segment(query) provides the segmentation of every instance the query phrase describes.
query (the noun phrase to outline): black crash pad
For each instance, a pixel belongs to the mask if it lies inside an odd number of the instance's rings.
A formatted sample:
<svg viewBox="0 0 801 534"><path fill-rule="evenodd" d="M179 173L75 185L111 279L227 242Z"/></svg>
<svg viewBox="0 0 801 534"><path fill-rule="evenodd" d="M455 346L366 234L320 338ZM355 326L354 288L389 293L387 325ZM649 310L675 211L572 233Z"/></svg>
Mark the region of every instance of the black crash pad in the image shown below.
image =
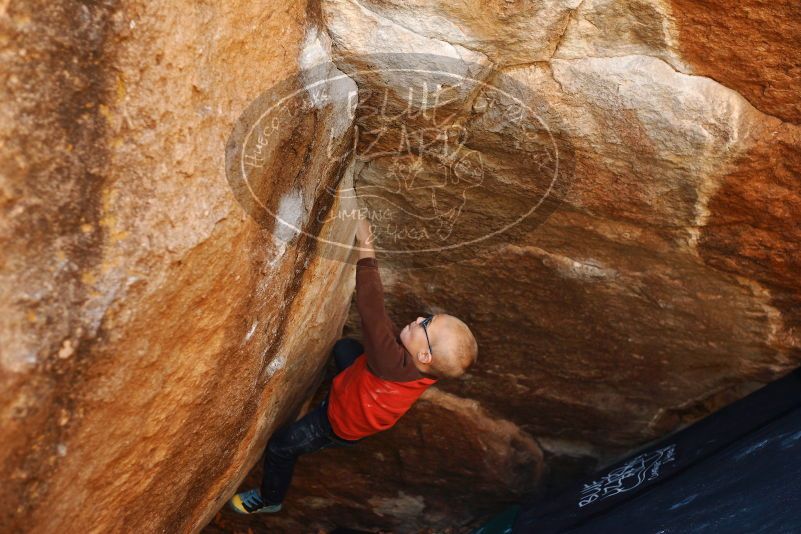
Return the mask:
<svg viewBox="0 0 801 534"><path fill-rule="evenodd" d="M651 533L655 534L761 532L770 533L801 532L801 368L715 413L603 470L557 496L523 504L513 527L513 532L539 534L568 532L575 533Z"/></svg>

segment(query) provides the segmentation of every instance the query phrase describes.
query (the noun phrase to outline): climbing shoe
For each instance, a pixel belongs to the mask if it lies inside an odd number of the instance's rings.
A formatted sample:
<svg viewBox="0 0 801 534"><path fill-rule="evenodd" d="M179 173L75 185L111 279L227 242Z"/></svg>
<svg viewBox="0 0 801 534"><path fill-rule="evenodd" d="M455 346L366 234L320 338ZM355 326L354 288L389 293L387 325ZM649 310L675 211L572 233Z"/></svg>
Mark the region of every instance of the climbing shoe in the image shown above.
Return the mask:
<svg viewBox="0 0 801 534"><path fill-rule="evenodd" d="M259 487L245 492L238 493L229 500L229 507L238 513L243 514L270 513L275 513L281 510L283 504L267 505L263 502Z"/></svg>

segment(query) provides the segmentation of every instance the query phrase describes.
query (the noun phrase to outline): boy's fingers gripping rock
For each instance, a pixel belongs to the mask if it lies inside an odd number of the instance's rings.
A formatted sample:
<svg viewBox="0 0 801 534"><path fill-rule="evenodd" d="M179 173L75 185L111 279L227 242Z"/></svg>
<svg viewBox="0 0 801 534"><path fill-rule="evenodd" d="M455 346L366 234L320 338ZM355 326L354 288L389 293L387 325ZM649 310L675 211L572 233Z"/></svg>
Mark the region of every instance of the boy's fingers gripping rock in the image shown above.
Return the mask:
<svg viewBox="0 0 801 534"><path fill-rule="evenodd" d="M372 243L372 229L370 223L367 219L360 219L357 224L356 239L358 243L364 245L368 245Z"/></svg>

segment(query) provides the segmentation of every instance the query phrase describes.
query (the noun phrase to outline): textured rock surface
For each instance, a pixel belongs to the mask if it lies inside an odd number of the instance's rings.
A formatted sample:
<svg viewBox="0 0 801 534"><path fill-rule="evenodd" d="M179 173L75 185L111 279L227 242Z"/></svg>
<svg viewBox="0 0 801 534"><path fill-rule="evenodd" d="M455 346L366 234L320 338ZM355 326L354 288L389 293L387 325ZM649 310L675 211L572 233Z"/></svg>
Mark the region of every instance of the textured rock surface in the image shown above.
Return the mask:
<svg viewBox="0 0 801 534"><path fill-rule="evenodd" d="M430 388L394 428L365 440L356 448L327 449L301 459L297 464L293 486L287 499L287 506L281 515L245 518L224 509L204 533L255 531L274 532L309 532L328 531L342 525L370 531L417 532L433 527L455 528L468 523L477 516L495 511L511 498L518 498L538 480L542 466L542 453L537 443L513 424L490 416L474 402ZM258 484L262 473L260 464L245 481L248 487Z"/></svg>
<svg viewBox="0 0 801 534"><path fill-rule="evenodd" d="M362 193L381 189L381 199L367 201L380 215L383 201L406 207L431 203L429 188L388 189L410 177L470 187L436 198L449 219L448 239L470 239L539 200L545 185L541 146L546 128L560 147L561 184L533 217L486 245L451 250L427 270L411 269L432 260L385 253L380 257L391 313L402 323L424 310L454 312L472 325L480 345L479 363L464 379L433 388L395 428L351 450L328 450L300 461L288 508L282 516L244 520L221 511L208 531L303 531L340 526L414 531L429 527L457 527L523 494L587 469L677 428L783 374L801 361L801 230L797 215L801 209L801 18L797 1L585 0L462 2L325 0L276 8L274 3L56 2L0 3L0 56L3 60L0 184L0 332L1 530L148 531L195 531L210 520L255 462L244 489L259 480L258 457L272 428L292 418L317 385L327 350L344 320L353 271L306 237L293 238L284 226L259 225L245 214L224 180L224 148L232 123L270 85L328 57L354 78L364 102L359 127L383 125L364 111L387 95L394 128L372 146L373 154L346 171L325 154L329 137L342 152L352 129L341 107L301 107L257 184L259 197L312 232L347 240L350 227L339 218L322 227L314 223L327 207L322 192L344 173ZM413 74L386 70L406 66L396 53L429 54L427 68L447 68L502 89L495 94L480 83L455 88L441 132L455 135L469 152L452 176L437 157L404 160L374 153L397 146L401 130L427 127L424 116L401 116ZM515 97L536 110L538 119L515 112Z"/></svg>
<svg viewBox="0 0 801 534"><path fill-rule="evenodd" d="M698 2L612 1L554 2L535 10L528 4L501 2L486 10L465 4L324 0L322 4L338 66L355 78L361 91L389 96L393 113L403 110L406 78L367 71L395 67L387 56L353 58L349 55L399 51L442 55L464 64L458 71L514 90L524 86L556 136L570 143L567 165L575 171L558 210L536 229L524 229L487 249L452 254L461 261L423 270L408 270L410 260L390 253L381 257L391 311L402 322L425 310L446 311L462 316L475 328L481 349L479 364L464 380L440 386L443 395L477 404L488 418L507 421L539 445L552 478L568 468L588 469L700 417L778 377L801 362L799 323L799 226L795 215L801 207L801 129L798 124L799 52L797 4L750 1L721 5ZM508 207L536 198L518 179L532 149L504 120L503 106L479 105L481 92L457 91L455 119L495 181L478 209L486 220L505 217ZM368 447L360 451L327 451L301 468L307 481L297 488L295 506L322 510L323 517L341 513L336 484L314 477L315 472L337 472L345 461L383 473L396 462ZM439 504L419 492L403 471L394 475L406 529L438 524ZM356 190L369 191L398 175L398 158L376 156L359 168ZM398 517L386 518L378 502L351 501L350 525L395 525ZM414 419L438 416L419 408L396 429L403 450L432 447L427 434L406 434ZM401 172L430 177L443 173L436 160L423 158L416 168L406 164ZM404 117L398 127L421 128L420 117ZM511 500L514 490L499 484L495 498ZM264 524L291 531L293 517ZM392 148L400 134L379 140L378 149ZM452 456L444 445L429 463ZM451 418L443 416L437 428L446 435ZM425 200L426 188L404 206ZM360 478L366 494L373 486ZM467 235L476 228L457 229Z"/></svg>
<svg viewBox="0 0 801 534"><path fill-rule="evenodd" d="M798 53L798 44L801 39L801 5L791 0L753 0L738 4L737 9L729 9L731 5L720 0L701 2L689 0L674 0L669 3L677 33L678 50L696 74L709 77L739 92L760 111L797 125L801 123L801 60Z"/></svg>
<svg viewBox="0 0 801 534"><path fill-rule="evenodd" d="M233 124L249 103L277 80L297 73L314 20L301 3L275 10L271 2L182 3L168 2L104 2L89 4L66 2L4 2L0 8L0 53L3 65L0 197L2 254L0 266L0 497L0 529L4 532L186 532L199 529L222 506L259 455L272 428L288 418L314 389L329 347L340 331L352 290L353 268L320 251L309 238L275 239L281 229L259 227L237 203L225 178L225 145ZM289 182L315 199L322 187L336 184L342 169L332 167L318 137L325 127L343 123L330 107L310 108L303 121L291 125L293 149L304 152L306 160L270 160L262 177L263 197L279 203ZM351 225L341 222L307 230L347 240ZM299 203L296 211L307 218L326 206Z"/></svg>

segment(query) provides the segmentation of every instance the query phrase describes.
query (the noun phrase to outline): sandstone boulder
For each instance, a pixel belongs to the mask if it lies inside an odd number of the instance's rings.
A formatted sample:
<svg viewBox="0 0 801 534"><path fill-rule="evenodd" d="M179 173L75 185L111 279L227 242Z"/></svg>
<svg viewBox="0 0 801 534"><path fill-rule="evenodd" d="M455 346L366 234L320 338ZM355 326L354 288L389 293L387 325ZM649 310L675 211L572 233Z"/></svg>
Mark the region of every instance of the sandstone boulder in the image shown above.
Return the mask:
<svg viewBox="0 0 801 534"><path fill-rule="evenodd" d="M801 116L799 111L801 14L793 1L583 0L460 2L333 0L278 6L268 2L172 3L127 0L117 3L37 2L0 4L0 50L4 68L0 131L0 331L1 531L187 531L237 530L299 531L340 526L399 531L462 528L531 491L544 491L688 423L788 372L801 361L801 225ZM320 398L328 350L340 331L359 337L357 316L347 310L353 287L351 242L357 195L379 231L379 258L390 312L401 324L424 312L448 312L464 318L477 334L479 362L464 378L432 388L397 426L353 449L326 450L301 462L285 514L254 519L216 513L239 486L258 482L261 452L271 432Z"/></svg>
<svg viewBox="0 0 801 534"><path fill-rule="evenodd" d="M340 201L319 192L347 179L347 167L335 166L323 140L330 129L344 142L350 119L343 109L305 92L297 100L298 118L276 135L304 157L292 160L287 152L269 155L251 179L264 199L283 206L304 234L252 217L226 180L226 145L234 124L257 97L280 79L292 80L308 57L325 57L315 37L320 20L300 4L276 12L270 2L205 3L123 2L17 2L0 6L3 63L2 154L0 181L0 233L4 245L0 267L0 473L0 530L7 532L186 532L199 530L229 498L261 452L272 429L289 418L315 388L329 348L340 332L353 287L353 272L342 251L323 252L317 237L346 242L354 229L346 220L320 224L318 215Z"/></svg>
<svg viewBox="0 0 801 534"><path fill-rule="evenodd" d="M451 234L439 241L429 227L420 233L443 248L458 240L466 241L542 199L542 178L554 165L542 164L546 137L560 152L565 173L543 216L510 229L488 243L431 254L407 233L384 231L379 257L392 313L402 324L425 311L454 313L464 318L478 334L480 362L465 379L437 387L462 401L476 402L489 417L511 422L537 442L552 473L572 464L592 468L700 417L784 374L801 362L799 319L799 230L795 215L801 201L801 140L794 95L800 85L797 34L799 17L792 2L750 2L724 6L692 1L678 2L587 0L528 9L517 3L480 11L461 4L323 0L322 5L337 65L357 82L362 100L356 126L364 142L354 184L357 192L381 193L365 200L374 215L407 225L420 220L419 205L455 214L455 198L467 198ZM426 63L469 80L462 87L446 88L453 98L438 108L449 121L427 122L420 108L436 100L422 96L442 81L442 74L421 73L415 78L381 75L409 60L391 60L392 51L448 58ZM402 141L422 131L421 139L447 139L452 132L482 169L485 180L462 197L451 188L431 193L437 184L451 184L458 170L428 145L409 149ZM377 524L380 508L352 505L359 524ZM421 447L428 443L422 434L404 447ZM522 101L530 112L511 122ZM352 313L349 325L356 332L359 320ZM420 515L440 509L430 505Z"/></svg>

